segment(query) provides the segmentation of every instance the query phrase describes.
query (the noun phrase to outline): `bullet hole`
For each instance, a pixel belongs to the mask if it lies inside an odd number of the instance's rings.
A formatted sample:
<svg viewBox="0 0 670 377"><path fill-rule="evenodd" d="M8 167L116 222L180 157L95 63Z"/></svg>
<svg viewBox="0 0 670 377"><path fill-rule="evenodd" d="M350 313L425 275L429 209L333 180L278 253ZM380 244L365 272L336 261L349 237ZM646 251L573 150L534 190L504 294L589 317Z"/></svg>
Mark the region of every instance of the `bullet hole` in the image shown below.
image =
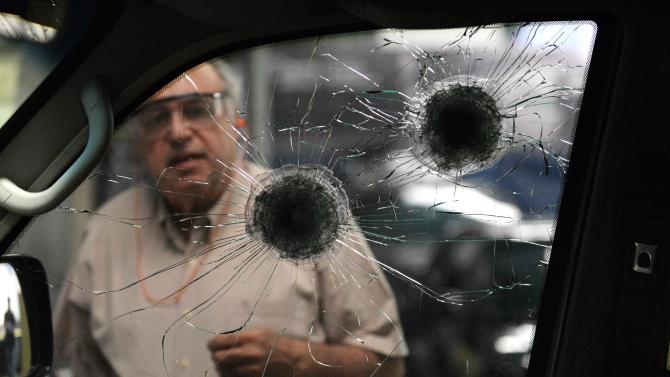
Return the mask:
<svg viewBox="0 0 670 377"><path fill-rule="evenodd" d="M333 249L333 243L348 226L348 215L349 211L347 197L339 182L326 167L318 165L287 165L255 178L258 183L254 187L245 209L247 222L246 227L248 233L260 240L277 252L280 258L298 262L308 260L314 260Z"/></svg>
<svg viewBox="0 0 670 377"><path fill-rule="evenodd" d="M461 174L473 172L488 165L500 148L501 130L501 116L495 100L484 90L480 87L475 85L464 85L457 83L435 91L426 100L420 115L420 125L417 138L419 158L434 166L438 171L455 174Z"/></svg>

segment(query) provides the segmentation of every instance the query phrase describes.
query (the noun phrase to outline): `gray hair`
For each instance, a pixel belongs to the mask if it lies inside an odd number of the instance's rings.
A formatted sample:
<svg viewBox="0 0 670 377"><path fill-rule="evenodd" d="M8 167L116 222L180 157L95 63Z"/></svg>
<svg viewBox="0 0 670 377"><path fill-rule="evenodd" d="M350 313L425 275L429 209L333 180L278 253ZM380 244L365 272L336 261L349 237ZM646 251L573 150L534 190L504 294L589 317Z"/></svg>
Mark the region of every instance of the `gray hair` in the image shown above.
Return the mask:
<svg viewBox="0 0 670 377"><path fill-rule="evenodd" d="M215 69L222 81L226 84L229 95L229 100L226 100L226 109L228 114L236 115L235 113L240 105L240 82L239 77L227 63L222 58L218 57L202 64L209 64Z"/></svg>
<svg viewBox="0 0 670 377"><path fill-rule="evenodd" d="M156 93L159 93L172 84L175 80L191 71L204 67L206 65L210 65L215 71L223 83L226 91L228 95L222 99L226 116L230 118L228 121L235 122L240 104L240 81L239 77L225 61L219 57L206 61L182 73L161 89ZM133 112L124 122L132 125L129 127L121 127L122 135L127 135L134 138L138 136L137 132L138 128L136 124L132 124L135 120L135 113L151 100L151 98L137 108Z"/></svg>

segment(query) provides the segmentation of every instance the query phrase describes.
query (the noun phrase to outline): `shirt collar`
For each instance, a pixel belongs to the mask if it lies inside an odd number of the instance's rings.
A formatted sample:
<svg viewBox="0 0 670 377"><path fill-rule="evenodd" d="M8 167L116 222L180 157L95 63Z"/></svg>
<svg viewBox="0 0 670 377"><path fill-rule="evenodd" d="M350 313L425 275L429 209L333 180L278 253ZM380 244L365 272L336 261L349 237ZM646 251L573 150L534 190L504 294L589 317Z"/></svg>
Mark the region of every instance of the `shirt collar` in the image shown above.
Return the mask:
<svg viewBox="0 0 670 377"><path fill-rule="evenodd" d="M186 220L182 222L178 221L173 214L170 214L165 200L160 195L156 202L154 211L160 227L165 233L170 244L179 252L185 253L192 248L192 243L209 242L209 236L210 230L218 228L226 227L225 223L230 223L234 219L225 214L236 213L243 213L245 209L239 207L245 205L246 195L242 195L237 183L232 182L221 196L207 212L205 217L204 214L195 214L190 218L186 216ZM180 233L182 228L190 227L194 225L208 230L205 232L197 232L194 240L194 235L192 231L188 241L183 238ZM232 175L233 179L240 179L240 174L236 173Z"/></svg>

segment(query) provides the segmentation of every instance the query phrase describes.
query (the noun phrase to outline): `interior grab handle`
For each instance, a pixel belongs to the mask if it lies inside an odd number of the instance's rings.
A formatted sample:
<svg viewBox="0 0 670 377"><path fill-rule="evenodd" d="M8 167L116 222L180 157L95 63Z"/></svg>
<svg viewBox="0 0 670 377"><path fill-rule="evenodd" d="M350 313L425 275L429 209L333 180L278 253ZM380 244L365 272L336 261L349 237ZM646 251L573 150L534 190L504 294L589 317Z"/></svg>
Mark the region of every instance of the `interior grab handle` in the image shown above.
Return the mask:
<svg viewBox="0 0 670 377"><path fill-rule="evenodd" d="M113 131L113 113L109 96L105 87L99 78L94 78L85 84L81 92L81 99L88 121L88 140L84 150L78 158L62 175L59 179L48 188L40 192L29 192L19 187L7 178L0 178L0 207L10 212L26 216L33 216L44 213L54 208L73 192L92 170L103 156L110 142Z"/></svg>

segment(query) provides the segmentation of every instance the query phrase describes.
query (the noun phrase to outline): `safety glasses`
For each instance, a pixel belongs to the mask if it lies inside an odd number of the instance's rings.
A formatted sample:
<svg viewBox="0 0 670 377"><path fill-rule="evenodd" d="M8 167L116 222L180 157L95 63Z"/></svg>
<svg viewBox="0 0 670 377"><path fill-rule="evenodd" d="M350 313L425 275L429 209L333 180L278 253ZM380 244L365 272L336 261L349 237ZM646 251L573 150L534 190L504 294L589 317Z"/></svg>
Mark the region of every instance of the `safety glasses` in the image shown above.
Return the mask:
<svg viewBox="0 0 670 377"><path fill-rule="evenodd" d="M193 93L165 98L142 105L133 116L133 121L139 129L142 137L150 139L162 138L169 131L172 121L179 121L181 126L199 129L210 127L216 124L216 119L225 112L224 100L230 95L227 91L209 93Z"/></svg>

